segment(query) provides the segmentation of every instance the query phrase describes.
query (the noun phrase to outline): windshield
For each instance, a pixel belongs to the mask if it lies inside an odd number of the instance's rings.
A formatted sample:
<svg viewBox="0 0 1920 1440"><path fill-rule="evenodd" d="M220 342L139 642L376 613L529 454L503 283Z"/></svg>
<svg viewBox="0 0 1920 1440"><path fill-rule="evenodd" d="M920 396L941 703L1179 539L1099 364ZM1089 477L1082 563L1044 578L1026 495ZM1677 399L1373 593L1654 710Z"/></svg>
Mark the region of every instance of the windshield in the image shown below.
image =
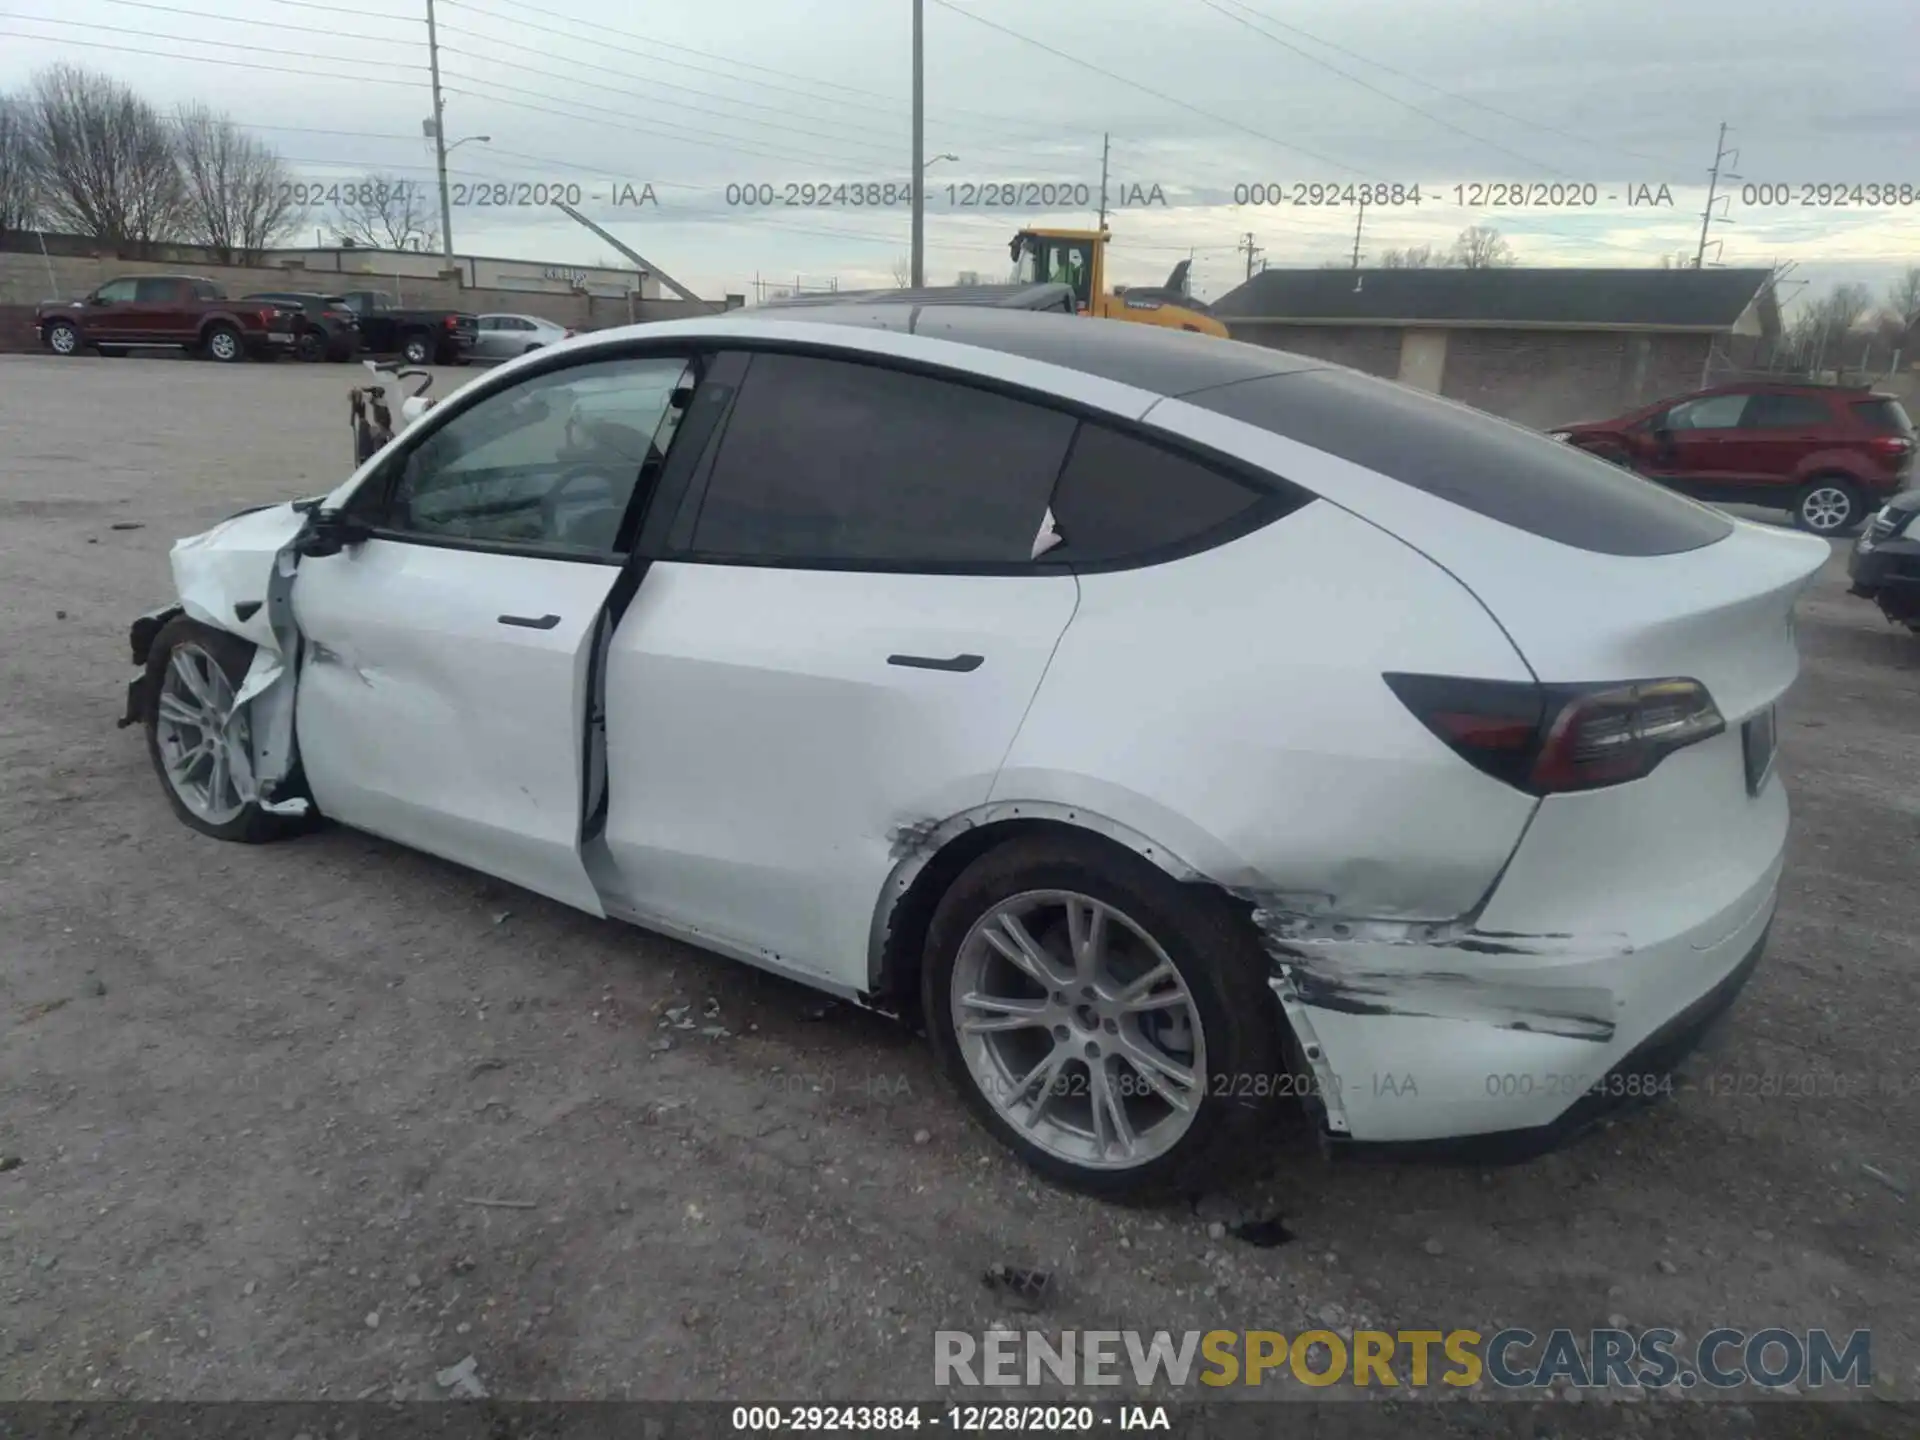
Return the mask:
<svg viewBox="0 0 1920 1440"><path fill-rule="evenodd" d="M1024 284L1064 283L1073 287L1077 305L1086 307L1091 305L1092 263L1092 247L1089 241L1030 235L1024 237L1018 263L1017 280Z"/></svg>

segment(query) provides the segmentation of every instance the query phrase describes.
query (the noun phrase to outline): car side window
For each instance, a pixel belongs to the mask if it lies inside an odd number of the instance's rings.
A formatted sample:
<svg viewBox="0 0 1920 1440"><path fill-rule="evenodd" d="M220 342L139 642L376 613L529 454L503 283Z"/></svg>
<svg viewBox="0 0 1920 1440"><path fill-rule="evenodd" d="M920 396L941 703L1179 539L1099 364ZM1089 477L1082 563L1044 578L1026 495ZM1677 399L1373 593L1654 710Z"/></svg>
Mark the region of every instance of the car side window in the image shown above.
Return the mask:
<svg viewBox="0 0 1920 1440"><path fill-rule="evenodd" d="M183 282L169 279L143 279L137 282L136 298L139 303L152 304L170 304L187 298L187 288Z"/></svg>
<svg viewBox="0 0 1920 1440"><path fill-rule="evenodd" d="M500 321L494 317L480 317L477 323L478 330L484 332L500 329Z"/></svg>
<svg viewBox="0 0 1920 1440"><path fill-rule="evenodd" d="M98 303L129 303L135 299L137 282L129 279L111 282L101 287L95 295Z"/></svg>
<svg viewBox="0 0 1920 1440"><path fill-rule="evenodd" d="M1059 544L1047 553L1065 562L1091 564L1140 559L1180 546L1223 527L1264 498L1264 493L1192 458L1089 421L1080 426L1053 495L1051 509Z"/></svg>
<svg viewBox="0 0 1920 1440"><path fill-rule="evenodd" d="M1729 394L1703 397L1681 403L1668 412L1664 428L1675 430L1731 429L1739 426L1750 397L1744 394Z"/></svg>
<svg viewBox="0 0 1920 1440"><path fill-rule="evenodd" d="M1800 429L1831 424L1831 417L1825 402L1814 396L1787 394L1760 394L1754 396L1744 414L1741 424L1745 429Z"/></svg>
<svg viewBox="0 0 1920 1440"><path fill-rule="evenodd" d="M459 413L395 459L399 470L370 523L394 537L487 542L588 557L616 555L622 524L639 487L653 484L671 441L692 376L684 356L607 360L530 378Z"/></svg>
<svg viewBox="0 0 1920 1440"><path fill-rule="evenodd" d="M1026 563L1032 559L1049 500L1077 422L1068 415L957 381L852 361L782 353L754 354L724 432L689 547L701 558L881 566Z"/></svg>

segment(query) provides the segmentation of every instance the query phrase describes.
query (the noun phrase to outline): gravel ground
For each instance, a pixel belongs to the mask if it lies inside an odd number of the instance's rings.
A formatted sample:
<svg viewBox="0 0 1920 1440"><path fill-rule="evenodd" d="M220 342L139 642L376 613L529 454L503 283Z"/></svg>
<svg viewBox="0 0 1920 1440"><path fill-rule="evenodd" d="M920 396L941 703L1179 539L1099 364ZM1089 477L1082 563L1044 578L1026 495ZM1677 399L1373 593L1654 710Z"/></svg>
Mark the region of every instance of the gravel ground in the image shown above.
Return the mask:
<svg viewBox="0 0 1920 1440"><path fill-rule="evenodd" d="M1781 726L1797 826L1772 947L1706 1070L1719 1079L1528 1166L1497 1171L1327 1163L1303 1136L1277 1138L1267 1179L1195 1207L1119 1209L1048 1189L973 1128L911 1035L778 980L340 828L257 849L205 841L171 817L136 732L118 731L128 619L170 595L167 547L238 507L328 489L347 469L346 391L359 369L0 356L0 1148L0 1397L340 1398L441 1395L435 1374L467 1358L494 1396L730 1399L930 1396L933 1330L980 1330L1009 1312L980 1276L994 1260L1053 1271L1047 1327L1239 1328L1670 1325L1695 1338L1713 1326L1871 1328L1880 1395L1920 1399L1912 1186L1920 1176L1920 1050L1914 1045L1920 917L1912 864L1920 807L1913 735L1920 641L1846 594L1840 551L1800 608L1805 671ZM1222 1228L1248 1216L1283 1217L1289 1242L1259 1249ZM1850 1424L1893 1407L1848 1406Z"/></svg>

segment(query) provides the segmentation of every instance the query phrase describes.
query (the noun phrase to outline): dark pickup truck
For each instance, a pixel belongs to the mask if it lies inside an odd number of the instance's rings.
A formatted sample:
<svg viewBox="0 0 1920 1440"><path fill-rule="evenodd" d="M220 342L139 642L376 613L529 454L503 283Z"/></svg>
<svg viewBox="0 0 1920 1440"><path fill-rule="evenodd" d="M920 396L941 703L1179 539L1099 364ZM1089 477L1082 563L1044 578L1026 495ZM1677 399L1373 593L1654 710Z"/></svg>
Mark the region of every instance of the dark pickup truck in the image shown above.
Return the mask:
<svg viewBox="0 0 1920 1440"><path fill-rule="evenodd" d="M269 302L232 300L211 280L184 276L140 276L111 280L80 301L43 303L35 311L35 325L43 344L57 355L72 356L92 347L108 357L136 348L181 348L225 363L291 352L295 343L295 317L288 309Z"/></svg>
<svg viewBox="0 0 1920 1440"><path fill-rule="evenodd" d="M443 309L409 309L396 306L391 295L381 291L346 291L341 297L358 319L362 348L371 355L399 355L412 365L468 363L478 335L477 315Z"/></svg>

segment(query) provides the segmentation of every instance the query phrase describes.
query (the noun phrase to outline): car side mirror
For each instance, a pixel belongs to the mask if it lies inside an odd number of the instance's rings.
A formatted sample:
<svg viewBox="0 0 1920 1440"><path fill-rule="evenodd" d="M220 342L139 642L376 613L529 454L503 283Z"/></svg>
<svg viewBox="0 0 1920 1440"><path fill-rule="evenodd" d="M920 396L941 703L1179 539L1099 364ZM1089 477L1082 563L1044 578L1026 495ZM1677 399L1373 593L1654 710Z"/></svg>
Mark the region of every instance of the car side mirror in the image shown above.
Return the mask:
<svg viewBox="0 0 1920 1440"><path fill-rule="evenodd" d="M372 538L371 528L357 521L349 519L336 510L322 510L311 513L304 529L294 542L295 553L308 558L323 558L338 554L344 549Z"/></svg>

